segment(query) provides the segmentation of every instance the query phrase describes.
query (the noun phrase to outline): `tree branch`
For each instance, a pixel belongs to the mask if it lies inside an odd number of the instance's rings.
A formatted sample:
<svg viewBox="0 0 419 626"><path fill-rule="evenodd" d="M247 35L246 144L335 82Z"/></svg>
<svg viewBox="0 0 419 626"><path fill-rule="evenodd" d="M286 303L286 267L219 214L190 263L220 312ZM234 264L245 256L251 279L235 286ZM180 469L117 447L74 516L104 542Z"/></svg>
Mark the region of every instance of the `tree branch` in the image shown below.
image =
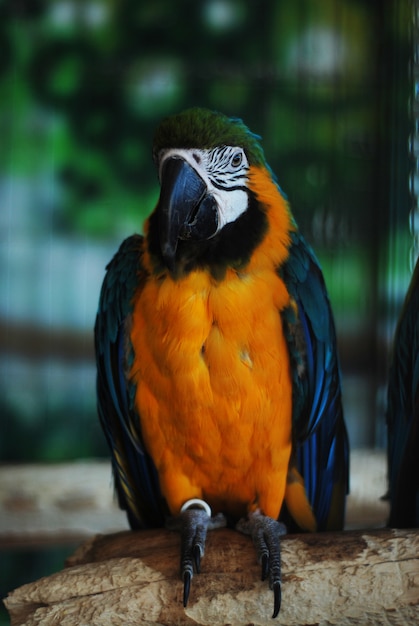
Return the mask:
<svg viewBox="0 0 419 626"><path fill-rule="evenodd" d="M201 573L193 578L188 608L182 607L182 584L179 578L179 535L165 530L120 533L96 537L83 544L71 558L63 571L14 590L5 601L11 617L12 626L52 625L73 626L84 624L91 626L157 624L173 625L208 624L213 626L230 624L239 625L285 624L289 626L313 624L325 625L396 624L419 624L419 530L383 530L295 535L286 536L282 542L283 591L281 612L277 620L272 621L273 595L266 582L260 582L260 571L250 539L232 530L220 529L209 533Z"/></svg>

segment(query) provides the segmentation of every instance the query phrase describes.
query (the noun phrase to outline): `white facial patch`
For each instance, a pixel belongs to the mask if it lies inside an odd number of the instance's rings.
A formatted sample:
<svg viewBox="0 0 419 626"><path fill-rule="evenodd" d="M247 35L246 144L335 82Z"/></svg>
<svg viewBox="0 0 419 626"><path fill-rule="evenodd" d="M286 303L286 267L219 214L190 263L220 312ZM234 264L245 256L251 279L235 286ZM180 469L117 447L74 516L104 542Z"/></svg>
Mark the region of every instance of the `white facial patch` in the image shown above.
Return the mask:
<svg viewBox="0 0 419 626"><path fill-rule="evenodd" d="M233 222L248 209L247 176L249 165L246 154L241 147L222 146L211 149L170 149L162 152L159 159L159 175L161 175L163 163L168 158L182 158L193 168L206 184L208 194L213 196L217 204L218 216L218 232L228 223Z"/></svg>

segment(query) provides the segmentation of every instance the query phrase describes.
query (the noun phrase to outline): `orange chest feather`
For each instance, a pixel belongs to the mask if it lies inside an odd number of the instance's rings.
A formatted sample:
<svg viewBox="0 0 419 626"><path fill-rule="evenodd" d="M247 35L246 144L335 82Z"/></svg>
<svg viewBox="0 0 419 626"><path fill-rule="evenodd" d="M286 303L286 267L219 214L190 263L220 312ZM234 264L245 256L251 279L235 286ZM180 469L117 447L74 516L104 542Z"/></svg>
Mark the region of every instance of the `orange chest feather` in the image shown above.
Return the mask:
<svg viewBox="0 0 419 626"><path fill-rule="evenodd" d="M180 281L149 279L134 302L131 337L135 356L131 374L136 384L136 407L141 419L141 428L145 443L159 472L163 492L173 510L188 497L210 497L217 483L224 485L214 499L256 500L261 490L257 485L251 486L251 476L256 472L286 472L291 447L291 384L287 349L282 330L280 311L289 304L289 296L284 284L274 271L262 270L257 273L240 275L231 271L221 283L216 283L204 272L195 272ZM239 494L243 481L248 483L249 493Z"/></svg>

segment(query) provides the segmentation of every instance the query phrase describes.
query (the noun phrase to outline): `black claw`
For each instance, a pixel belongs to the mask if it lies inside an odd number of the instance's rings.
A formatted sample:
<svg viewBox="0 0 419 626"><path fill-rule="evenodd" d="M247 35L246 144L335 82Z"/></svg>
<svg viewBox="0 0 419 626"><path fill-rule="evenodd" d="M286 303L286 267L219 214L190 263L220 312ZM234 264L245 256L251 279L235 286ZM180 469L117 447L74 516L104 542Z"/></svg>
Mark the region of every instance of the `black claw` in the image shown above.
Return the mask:
<svg viewBox="0 0 419 626"><path fill-rule="evenodd" d="M276 618L278 615L281 607L282 591L281 586L281 582L277 581L273 584L274 602L274 609L273 613L272 618Z"/></svg>
<svg viewBox="0 0 419 626"><path fill-rule="evenodd" d="M269 572L269 554L267 553L263 553L261 559L261 579L262 581L266 580L267 577Z"/></svg>
<svg viewBox="0 0 419 626"><path fill-rule="evenodd" d="M200 574L201 559L204 554L206 534L211 521L210 517L206 511L199 509L194 509L190 508L185 511L179 516L181 533L181 562L180 564L181 576L184 582L183 603L185 608L188 601L194 570Z"/></svg>
<svg viewBox="0 0 419 626"><path fill-rule="evenodd" d="M262 581L269 577L270 588L274 591L274 609L272 617L274 618L278 616L280 610L282 593L281 588L281 567L280 544L280 537L287 532L283 524L273 519L258 512L250 513L248 519L239 521L237 528L243 533L251 535L256 548L258 559L261 565Z"/></svg>
<svg viewBox="0 0 419 626"><path fill-rule="evenodd" d="M218 514L213 518L210 514L211 512L207 504L203 508L186 508L179 516L170 518L166 522L167 527L172 530L180 531L181 535L181 544L180 575L183 582L183 606L186 607L188 602L194 570L198 573L200 573L201 560L204 555L207 530L226 526L226 519L222 514Z"/></svg>
<svg viewBox="0 0 419 626"><path fill-rule="evenodd" d="M186 608L188 602L190 590L191 580L192 576L190 571L185 571L183 575L184 584L183 593L183 606Z"/></svg>
<svg viewBox="0 0 419 626"><path fill-rule="evenodd" d="M201 555L201 549L199 545L195 545L193 549L193 555L195 567L195 569L198 574L200 573Z"/></svg>

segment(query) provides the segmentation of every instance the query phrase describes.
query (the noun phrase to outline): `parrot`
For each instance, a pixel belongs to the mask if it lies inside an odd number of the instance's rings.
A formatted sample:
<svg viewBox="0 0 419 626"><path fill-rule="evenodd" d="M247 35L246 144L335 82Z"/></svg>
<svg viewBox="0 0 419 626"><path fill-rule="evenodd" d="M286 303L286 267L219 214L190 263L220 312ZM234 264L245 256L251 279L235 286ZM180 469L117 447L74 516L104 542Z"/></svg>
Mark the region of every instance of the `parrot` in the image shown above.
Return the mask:
<svg viewBox="0 0 419 626"><path fill-rule="evenodd" d="M279 614L282 596L280 544L284 533L343 529L349 481L349 446L342 405L341 378L334 321L322 271L313 251L300 233L288 202L265 158L260 136L252 133L241 119L195 106L164 118L155 131L152 152L160 188L157 204L143 225L143 233L126 237L105 270L95 325L98 416L110 449L116 494L133 530L166 527L180 532L180 575L183 582L183 605L187 607L193 575L200 572L207 532L224 525L251 536L264 579L273 591L273 618Z"/></svg>
<svg viewBox="0 0 419 626"><path fill-rule="evenodd" d="M419 258L416 263L395 331L393 346L388 378L387 395L387 450L390 511L388 522L389 526L402 528L419 527Z"/></svg>

